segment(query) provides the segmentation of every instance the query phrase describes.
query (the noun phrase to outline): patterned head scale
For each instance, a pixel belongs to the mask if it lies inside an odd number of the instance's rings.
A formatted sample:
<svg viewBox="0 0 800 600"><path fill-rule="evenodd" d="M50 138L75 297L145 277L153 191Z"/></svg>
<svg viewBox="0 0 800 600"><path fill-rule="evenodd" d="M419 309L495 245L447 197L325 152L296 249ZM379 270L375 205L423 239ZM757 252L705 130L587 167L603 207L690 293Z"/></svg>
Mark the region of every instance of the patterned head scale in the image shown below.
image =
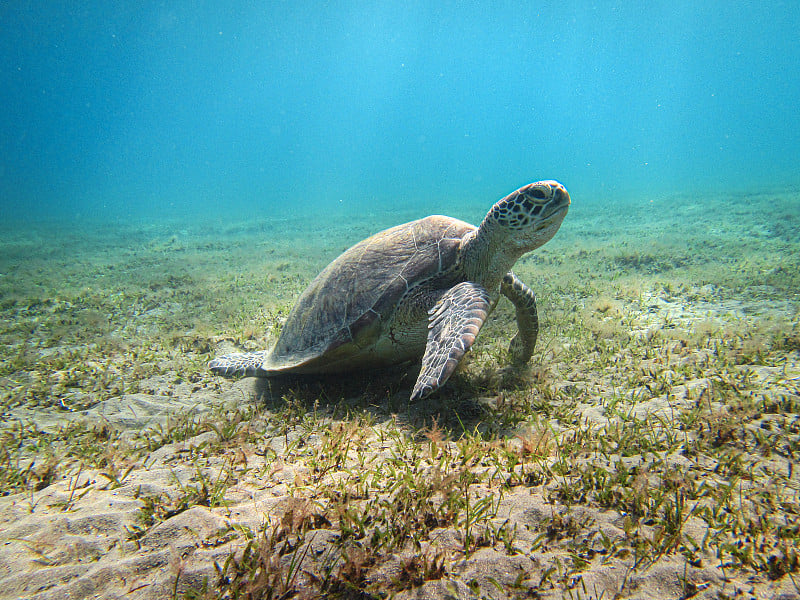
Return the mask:
<svg viewBox="0 0 800 600"><path fill-rule="evenodd" d="M507 232L508 243L527 250L536 248L548 241L557 231L566 214L571 200L565 187L556 181L541 181L526 185L499 201L492 207L481 225L482 230L502 230Z"/></svg>
<svg viewBox="0 0 800 600"><path fill-rule="evenodd" d="M489 212L485 221L493 221L503 227L513 230L523 230L535 225L545 223L557 213L564 213L570 202L570 197L564 186L555 181L540 181L522 187L496 203Z"/></svg>

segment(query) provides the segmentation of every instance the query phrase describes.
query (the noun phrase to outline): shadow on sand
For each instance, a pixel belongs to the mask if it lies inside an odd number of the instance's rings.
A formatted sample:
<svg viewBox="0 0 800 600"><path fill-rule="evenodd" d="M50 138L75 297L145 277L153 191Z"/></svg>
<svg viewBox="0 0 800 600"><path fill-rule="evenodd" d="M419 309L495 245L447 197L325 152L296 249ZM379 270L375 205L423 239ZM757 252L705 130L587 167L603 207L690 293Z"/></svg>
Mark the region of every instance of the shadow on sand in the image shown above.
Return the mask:
<svg viewBox="0 0 800 600"><path fill-rule="evenodd" d="M277 412L285 408L289 402L305 413L323 408L337 417L355 413L367 413L379 422L391 417L414 428L424 429L435 426L449 431L456 437L476 430L489 418L499 398L507 392L519 389L530 383L523 369L509 367L498 371L490 384L466 373L456 373L445 387L423 400L411 404L409 398L419 370L419 364L413 363L382 369L373 369L333 375L289 375L281 377L255 379L253 391L257 399L266 409Z"/></svg>

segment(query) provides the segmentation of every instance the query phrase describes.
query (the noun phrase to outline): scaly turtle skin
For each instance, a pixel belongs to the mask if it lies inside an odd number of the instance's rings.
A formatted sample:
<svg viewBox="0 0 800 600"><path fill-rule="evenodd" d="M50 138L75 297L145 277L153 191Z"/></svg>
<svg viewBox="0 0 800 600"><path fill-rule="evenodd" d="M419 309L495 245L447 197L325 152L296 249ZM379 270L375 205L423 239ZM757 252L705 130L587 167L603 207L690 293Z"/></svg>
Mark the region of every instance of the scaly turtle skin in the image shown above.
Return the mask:
<svg viewBox="0 0 800 600"><path fill-rule="evenodd" d="M319 274L300 297L289 316L273 349L264 351L223 355L209 362L209 368L216 374L270 377L288 373L329 373L422 360L422 366L410 400L425 398L444 384L471 346L502 293L515 305L519 333L511 340L510 353L516 363L525 364L532 355L538 331L535 294L510 270L519 257L552 239L570 207L569 193L556 181L540 181L524 186L493 205L479 227L446 216L431 216L382 231L348 249Z"/></svg>

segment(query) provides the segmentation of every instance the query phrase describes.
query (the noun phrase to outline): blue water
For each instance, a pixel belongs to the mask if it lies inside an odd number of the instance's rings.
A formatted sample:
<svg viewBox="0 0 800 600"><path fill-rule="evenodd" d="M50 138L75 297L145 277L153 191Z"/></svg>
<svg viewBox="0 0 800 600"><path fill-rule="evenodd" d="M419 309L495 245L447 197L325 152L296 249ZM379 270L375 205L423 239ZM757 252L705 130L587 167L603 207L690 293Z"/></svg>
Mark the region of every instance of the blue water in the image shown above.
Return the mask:
<svg viewBox="0 0 800 600"><path fill-rule="evenodd" d="M89 0L83 3L14 1L0 7L0 218L158 218L281 213L287 207L324 218L332 206L420 208L421 213L452 211L461 203L484 207L518 186L538 178L556 178L568 185L575 203L676 193L743 191L800 184L800 2L766 2L673 0L661 2L548 2L526 3L354 2L124 2Z"/></svg>

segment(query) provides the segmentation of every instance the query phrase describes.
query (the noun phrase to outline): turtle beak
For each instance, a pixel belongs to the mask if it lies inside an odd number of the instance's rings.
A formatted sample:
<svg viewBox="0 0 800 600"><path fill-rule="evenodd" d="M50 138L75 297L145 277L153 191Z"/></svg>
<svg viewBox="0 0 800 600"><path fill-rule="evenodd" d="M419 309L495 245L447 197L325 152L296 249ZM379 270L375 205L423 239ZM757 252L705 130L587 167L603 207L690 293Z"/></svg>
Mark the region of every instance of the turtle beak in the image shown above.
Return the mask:
<svg viewBox="0 0 800 600"><path fill-rule="evenodd" d="M571 199L569 194L563 185L557 184L554 195L558 205L570 206L571 202Z"/></svg>
<svg viewBox="0 0 800 600"><path fill-rule="evenodd" d="M548 181L547 183L553 190L553 196L547 206L547 214L545 218L549 218L563 211L566 212L571 203L571 198L565 187L561 184L555 181Z"/></svg>

